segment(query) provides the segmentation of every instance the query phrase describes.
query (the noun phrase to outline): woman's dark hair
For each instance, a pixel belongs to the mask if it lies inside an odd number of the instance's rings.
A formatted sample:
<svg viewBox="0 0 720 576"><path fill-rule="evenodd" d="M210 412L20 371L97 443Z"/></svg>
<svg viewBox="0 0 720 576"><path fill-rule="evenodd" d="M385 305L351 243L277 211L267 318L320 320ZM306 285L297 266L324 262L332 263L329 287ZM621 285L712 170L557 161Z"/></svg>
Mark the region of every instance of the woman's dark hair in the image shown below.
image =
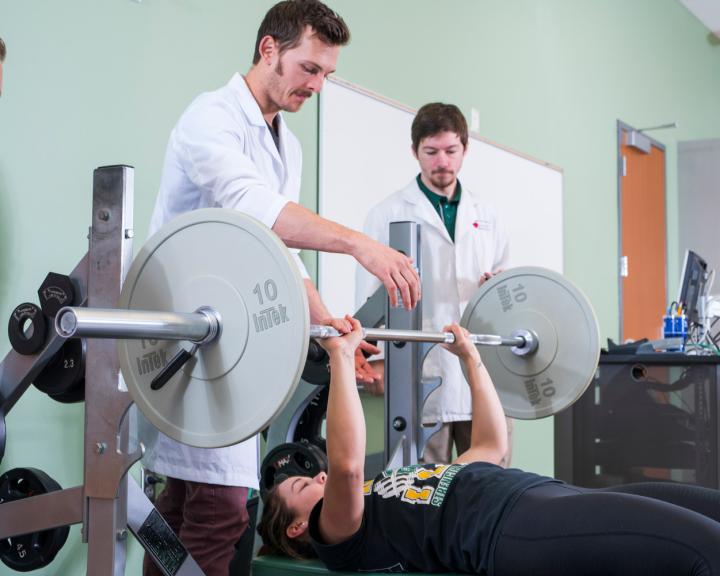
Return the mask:
<svg viewBox="0 0 720 576"><path fill-rule="evenodd" d="M264 542L257 555L282 555L297 559L309 559L318 557L314 549L306 538L290 538L287 534L287 528L294 519L294 515L287 505L279 495L277 485L267 492L263 505L262 517L257 530Z"/></svg>
<svg viewBox="0 0 720 576"><path fill-rule="evenodd" d="M4 62L6 55L6 47L1 37L0 40L0 62Z"/></svg>
<svg viewBox="0 0 720 576"><path fill-rule="evenodd" d="M413 121L411 130L412 146L416 153L421 141L425 138L437 135L443 132L453 132L459 136L464 148L467 148L468 136L468 130L467 123L462 113L456 105L437 102L424 105L420 108Z"/></svg>
<svg viewBox="0 0 720 576"><path fill-rule="evenodd" d="M298 45L307 26L311 27L315 34L325 43L331 46L344 46L350 41L350 33L348 27L341 17L335 12L318 0L285 0L273 6L266 14L258 30L253 59L253 64L257 64L260 60L259 47L261 39L266 36L270 36L278 42L281 53Z"/></svg>

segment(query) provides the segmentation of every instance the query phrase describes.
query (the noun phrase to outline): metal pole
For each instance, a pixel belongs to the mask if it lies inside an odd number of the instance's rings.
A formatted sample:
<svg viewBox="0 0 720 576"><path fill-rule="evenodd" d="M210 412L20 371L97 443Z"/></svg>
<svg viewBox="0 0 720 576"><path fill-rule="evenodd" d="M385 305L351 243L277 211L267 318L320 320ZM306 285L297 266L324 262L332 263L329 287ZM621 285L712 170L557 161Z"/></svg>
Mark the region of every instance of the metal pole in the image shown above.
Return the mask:
<svg viewBox="0 0 720 576"><path fill-rule="evenodd" d="M218 331L219 320L204 310L193 313L183 313L156 311L139 311L135 310L65 307L58 312L55 322L57 332L64 338L77 337L131 339L186 340L199 343L205 341L214 333Z"/></svg>
<svg viewBox="0 0 720 576"><path fill-rule="evenodd" d="M220 330L221 320L217 312L209 308L202 308L192 313L73 307L65 307L58 312L55 321L55 326L59 335L65 338L78 337L132 339L183 340L204 344L216 337ZM449 332L434 332L363 327L363 338L374 341L448 343L454 342L454 335ZM474 344L489 346L505 346L521 349L536 347L533 334L523 330L518 330L509 337L487 334L471 334L470 339ZM339 332L330 326L320 325L310 325L308 336L319 339L340 336Z"/></svg>
<svg viewBox="0 0 720 576"><path fill-rule="evenodd" d="M363 337L368 340L408 342L421 342L454 343L454 335L449 332L434 332L406 330L363 328ZM514 346L521 347L526 344L526 340L523 336L504 337L496 335L471 334L470 339L474 344L493 346ZM317 338L327 338L341 335L334 328L322 325L310 325L310 337Z"/></svg>

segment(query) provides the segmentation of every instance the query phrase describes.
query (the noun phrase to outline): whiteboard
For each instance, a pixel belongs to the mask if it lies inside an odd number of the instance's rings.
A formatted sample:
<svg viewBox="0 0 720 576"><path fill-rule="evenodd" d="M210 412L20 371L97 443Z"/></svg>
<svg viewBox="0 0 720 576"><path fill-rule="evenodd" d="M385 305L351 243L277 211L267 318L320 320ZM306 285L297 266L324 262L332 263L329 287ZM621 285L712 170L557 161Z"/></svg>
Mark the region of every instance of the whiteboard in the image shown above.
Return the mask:
<svg viewBox="0 0 720 576"><path fill-rule="evenodd" d="M362 230L369 209L386 197L408 184L419 172L419 166L411 151L410 128L416 111L338 78L328 80L320 96L319 133L319 214L353 229ZM463 186L494 208L510 239L510 261L512 266L531 265L543 266L563 273L563 241L562 172L559 168L493 143L476 134L471 134L468 149L459 178ZM355 311L355 259L345 255L320 253L318 264L318 289L325 304L335 317Z"/></svg>

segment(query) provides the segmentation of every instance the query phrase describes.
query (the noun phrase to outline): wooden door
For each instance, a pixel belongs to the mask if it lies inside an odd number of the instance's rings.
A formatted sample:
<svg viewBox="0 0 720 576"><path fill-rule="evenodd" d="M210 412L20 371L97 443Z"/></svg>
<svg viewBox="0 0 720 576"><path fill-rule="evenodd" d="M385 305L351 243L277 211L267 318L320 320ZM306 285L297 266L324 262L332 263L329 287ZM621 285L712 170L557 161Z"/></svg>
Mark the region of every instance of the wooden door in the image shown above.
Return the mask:
<svg viewBox="0 0 720 576"><path fill-rule="evenodd" d="M645 338L655 339L661 336L662 317L667 306L666 281L665 149L663 145L625 124L618 122L619 164L620 252L621 262L620 287L621 341Z"/></svg>

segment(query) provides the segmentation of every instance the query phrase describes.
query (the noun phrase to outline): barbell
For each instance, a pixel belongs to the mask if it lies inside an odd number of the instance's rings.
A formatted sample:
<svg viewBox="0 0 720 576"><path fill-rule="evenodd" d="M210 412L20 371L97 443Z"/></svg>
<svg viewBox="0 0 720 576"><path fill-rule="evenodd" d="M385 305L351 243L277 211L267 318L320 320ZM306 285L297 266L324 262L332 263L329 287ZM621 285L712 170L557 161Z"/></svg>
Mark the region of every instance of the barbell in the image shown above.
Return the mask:
<svg viewBox="0 0 720 576"><path fill-rule="evenodd" d="M132 263L122 288L118 309L62 308L55 317L55 328L62 337L116 338L122 375L137 406L157 429L178 441L198 447L220 447L243 441L268 425L286 405L295 390L305 364L309 339L331 337L338 333L328 326L310 325L305 285L288 249L273 232L255 219L233 210L211 208L185 213L167 224L146 242ZM558 273L541 268L527 267L508 270L483 284L469 302L461 321L476 344L491 347L482 354L507 414L519 418L539 418L558 412L579 398L589 384L596 369L599 352L599 334L594 312L582 293ZM453 342L452 333L362 328L366 339L398 342Z"/></svg>

